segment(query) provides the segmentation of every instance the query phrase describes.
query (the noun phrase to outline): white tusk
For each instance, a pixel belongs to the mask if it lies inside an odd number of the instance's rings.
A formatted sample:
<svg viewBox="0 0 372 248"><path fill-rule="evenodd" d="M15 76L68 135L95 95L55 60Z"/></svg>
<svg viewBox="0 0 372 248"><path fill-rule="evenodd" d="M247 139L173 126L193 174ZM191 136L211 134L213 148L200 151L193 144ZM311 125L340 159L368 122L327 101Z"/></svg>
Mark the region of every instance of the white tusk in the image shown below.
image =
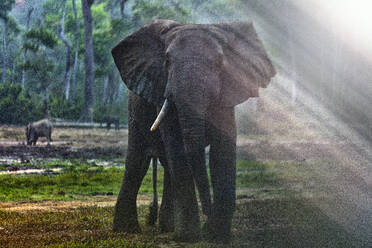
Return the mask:
<svg viewBox="0 0 372 248"><path fill-rule="evenodd" d="M168 108L168 100L167 98L164 102L164 103L156 119L151 127L150 131L155 131L159 126L162 120L165 116L167 112Z"/></svg>

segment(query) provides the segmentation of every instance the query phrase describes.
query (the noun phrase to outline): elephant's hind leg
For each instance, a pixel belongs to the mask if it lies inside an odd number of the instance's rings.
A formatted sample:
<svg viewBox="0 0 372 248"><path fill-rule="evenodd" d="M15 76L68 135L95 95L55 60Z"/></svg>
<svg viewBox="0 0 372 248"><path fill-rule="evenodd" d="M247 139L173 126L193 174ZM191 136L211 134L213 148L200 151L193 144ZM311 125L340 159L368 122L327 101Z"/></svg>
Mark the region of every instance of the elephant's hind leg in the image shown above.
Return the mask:
<svg viewBox="0 0 372 248"><path fill-rule="evenodd" d="M115 208L113 230L119 232L136 233L141 231L139 225L138 220L137 207L136 205L137 195L143 179L148 169L151 157L147 156L143 153L143 149L141 147L137 147L137 149L129 149L134 147L129 145L126 161L126 167L122 186L119 193Z"/></svg>

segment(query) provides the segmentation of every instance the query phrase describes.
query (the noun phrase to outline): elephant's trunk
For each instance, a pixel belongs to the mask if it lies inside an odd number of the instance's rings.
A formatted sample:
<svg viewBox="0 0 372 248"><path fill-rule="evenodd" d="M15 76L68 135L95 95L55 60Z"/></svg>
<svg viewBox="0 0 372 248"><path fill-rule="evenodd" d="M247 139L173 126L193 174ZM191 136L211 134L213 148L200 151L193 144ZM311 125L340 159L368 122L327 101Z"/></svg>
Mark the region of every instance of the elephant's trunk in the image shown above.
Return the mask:
<svg viewBox="0 0 372 248"><path fill-rule="evenodd" d="M205 131L204 106L201 106L200 109L196 110L189 106L186 105L178 108L178 112L180 124L183 136L184 145L185 153L188 165L192 168L193 174L194 179L198 190L203 212L205 215L209 216L211 211L211 199L209 183L206 166L205 153L205 147L206 143L205 138Z"/></svg>
<svg viewBox="0 0 372 248"><path fill-rule="evenodd" d="M159 126L161 122L164 118L168 110L168 100L167 98L164 102L164 103L156 119L151 127L150 131L155 131Z"/></svg>

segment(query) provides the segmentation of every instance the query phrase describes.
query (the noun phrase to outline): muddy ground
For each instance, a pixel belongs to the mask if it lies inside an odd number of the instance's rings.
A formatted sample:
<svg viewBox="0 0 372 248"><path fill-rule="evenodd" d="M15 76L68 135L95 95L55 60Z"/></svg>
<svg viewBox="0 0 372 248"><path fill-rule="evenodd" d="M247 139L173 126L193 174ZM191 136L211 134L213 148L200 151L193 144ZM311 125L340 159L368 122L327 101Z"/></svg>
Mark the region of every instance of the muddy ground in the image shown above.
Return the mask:
<svg viewBox="0 0 372 248"><path fill-rule="evenodd" d="M6 164L8 160L16 160L20 162L26 162L38 158L79 158L88 159L125 157L127 146L127 142L128 134L127 129L115 130L108 130L99 128L87 129L65 128L54 128L53 137L53 141L49 147L45 138L40 138L36 146L29 146L25 145L24 128L17 126L0 126L0 162ZM243 159L297 161L334 157L336 152L346 157L355 156L350 154L352 151L348 142L338 141L327 139L320 140L313 137L310 140L305 138L301 139L293 138L280 139L273 140L268 138L264 139L261 136L258 140L254 135L249 136L245 135L239 135L237 142L238 159L243 160Z"/></svg>

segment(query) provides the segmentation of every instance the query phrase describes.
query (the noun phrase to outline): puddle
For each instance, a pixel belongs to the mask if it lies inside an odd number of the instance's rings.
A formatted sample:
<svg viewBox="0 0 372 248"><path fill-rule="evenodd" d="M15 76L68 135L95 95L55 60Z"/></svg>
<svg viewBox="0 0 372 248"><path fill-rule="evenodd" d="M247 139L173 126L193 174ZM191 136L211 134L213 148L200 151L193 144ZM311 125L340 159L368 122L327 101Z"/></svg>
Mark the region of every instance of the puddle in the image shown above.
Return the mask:
<svg viewBox="0 0 372 248"><path fill-rule="evenodd" d="M46 174L55 173L59 173L61 172L63 168L51 168L47 169L21 169L9 171L0 171L0 175L12 175L29 174Z"/></svg>
<svg viewBox="0 0 372 248"><path fill-rule="evenodd" d="M21 159L13 157L0 157L0 165L11 165L15 163L20 163L22 162Z"/></svg>
<svg viewBox="0 0 372 248"><path fill-rule="evenodd" d="M124 163L123 162L109 161L93 159L89 159L88 161L87 159L87 163L92 164L94 166L113 167L119 167L124 165Z"/></svg>

